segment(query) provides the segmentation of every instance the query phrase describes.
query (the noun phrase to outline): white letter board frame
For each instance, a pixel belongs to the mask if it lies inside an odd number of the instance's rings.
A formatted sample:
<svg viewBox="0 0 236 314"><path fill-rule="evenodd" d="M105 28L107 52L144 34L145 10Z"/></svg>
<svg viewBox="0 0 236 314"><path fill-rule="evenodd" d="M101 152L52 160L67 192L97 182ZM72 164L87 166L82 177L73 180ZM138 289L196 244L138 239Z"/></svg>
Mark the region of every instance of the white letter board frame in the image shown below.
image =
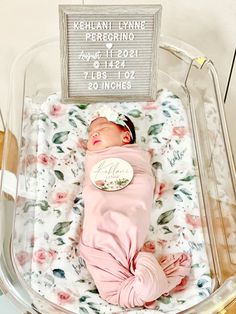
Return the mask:
<svg viewBox="0 0 236 314"><path fill-rule="evenodd" d="M161 17L162 6L158 5L125 5L121 6L115 5L90 5L86 6L82 5L59 5L60 27L61 68L62 94L62 100L65 102L82 102L91 103L95 102L134 101L151 101L156 99L157 93L158 55Z"/></svg>

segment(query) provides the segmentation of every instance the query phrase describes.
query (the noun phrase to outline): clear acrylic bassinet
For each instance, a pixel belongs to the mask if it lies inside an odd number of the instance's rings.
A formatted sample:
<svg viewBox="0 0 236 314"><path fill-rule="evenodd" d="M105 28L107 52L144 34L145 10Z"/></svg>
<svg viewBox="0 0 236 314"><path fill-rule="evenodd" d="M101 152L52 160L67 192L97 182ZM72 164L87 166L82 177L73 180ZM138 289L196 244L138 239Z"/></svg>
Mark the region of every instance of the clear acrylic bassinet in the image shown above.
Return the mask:
<svg viewBox="0 0 236 314"><path fill-rule="evenodd" d="M201 214L201 223L213 286L213 292L200 303L180 312L182 313L217 313L222 312L234 313L236 309L236 240L235 207L236 203L235 184L235 170L227 130L217 74L211 61L194 48L183 42L162 36L160 46L158 89L167 89L180 99L185 109L192 140L193 160L197 190L198 201ZM22 150L24 140L22 133L26 102L29 107L33 104L35 106L42 104L47 98L60 90L60 59L59 40L51 39L39 43L27 51L15 62L12 72L8 106L9 112L6 127L2 160L1 183L1 198L0 217L1 224L0 279L1 289L24 313L76 313L67 309L63 308L63 304L57 304L46 299L32 288L29 283L19 270L16 259L14 238L16 233L22 235L21 242L23 246L30 227L24 221L19 224L17 218L17 202L33 200L34 194L29 173L20 171L22 159ZM41 210L47 210L45 203L40 203ZM186 190L182 190L186 197L190 196ZM41 114L40 119L47 119ZM179 194L177 201L182 201ZM32 160L37 156L31 155ZM81 312L86 313L84 307ZM28 220L33 217L28 216Z"/></svg>

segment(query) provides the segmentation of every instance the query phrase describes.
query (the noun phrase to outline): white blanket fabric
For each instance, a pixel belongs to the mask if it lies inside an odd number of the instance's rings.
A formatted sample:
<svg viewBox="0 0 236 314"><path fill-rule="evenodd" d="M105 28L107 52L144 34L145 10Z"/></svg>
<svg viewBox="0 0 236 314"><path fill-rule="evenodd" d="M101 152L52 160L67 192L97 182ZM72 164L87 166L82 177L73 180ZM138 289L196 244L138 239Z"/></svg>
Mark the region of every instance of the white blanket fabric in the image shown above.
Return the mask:
<svg viewBox="0 0 236 314"><path fill-rule="evenodd" d="M83 179L83 162L84 158L83 139L86 135L86 120L94 109L104 104L89 105L83 104L61 104L59 93L48 97L42 105L34 104L31 99L26 98L23 126L23 135L21 155L21 175L26 178L24 198L18 195L14 245L14 252L20 273L29 286L47 299L75 313L122 313L122 308L108 304L100 298L82 259L78 255L78 244L83 214L83 202L80 185ZM171 313L177 313L201 301L211 293L211 280L201 224L196 175L192 150L192 140L185 110L179 98L167 90L161 90L155 103L118 103L106 104L131 117L135 125L138 145L152 151L152 166L158 184L155 195L146 247L158 257L163 254L184 251L192 255L192 266L190 279L187 289L159 299L155 310L133 309L131 313ZM41 311L46 304L34 304Z"/></svg>

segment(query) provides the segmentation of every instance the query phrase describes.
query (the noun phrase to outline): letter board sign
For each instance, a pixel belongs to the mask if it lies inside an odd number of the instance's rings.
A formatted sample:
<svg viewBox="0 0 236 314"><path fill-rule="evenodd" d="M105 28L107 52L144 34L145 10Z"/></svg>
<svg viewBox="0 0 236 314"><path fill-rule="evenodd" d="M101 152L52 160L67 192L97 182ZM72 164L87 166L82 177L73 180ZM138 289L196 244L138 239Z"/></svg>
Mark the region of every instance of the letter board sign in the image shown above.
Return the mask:
<svg viewBox="0 0 236 314"><path fill-rule="evenodd" d="M112 6L108 5L101 6L59 5L60 21L60 31L62 82L62 97L64 101L92 102L109 101L139 101L152 100L156 98L157 90L158 52L158 47L161 12L161 6L155 5Z"/></svg>

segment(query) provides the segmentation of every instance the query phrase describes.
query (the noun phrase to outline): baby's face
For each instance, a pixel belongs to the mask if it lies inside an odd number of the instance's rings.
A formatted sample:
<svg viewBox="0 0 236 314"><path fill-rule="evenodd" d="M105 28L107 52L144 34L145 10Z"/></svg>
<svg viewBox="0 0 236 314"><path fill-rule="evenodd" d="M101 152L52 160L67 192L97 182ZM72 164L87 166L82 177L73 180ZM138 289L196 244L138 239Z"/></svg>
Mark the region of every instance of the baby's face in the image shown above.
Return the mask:
<svg viewBox="0 0 236 314"><path fill-rule="evenodd" d="M110 121L109 122L106 118L100 117L102 118L98 118L92 122L88 130L88 136L87 149L90 151L97 151L113 146L121 146L129 143L130 141L130 136L129 131L124 130L118 125Z"/></svg>

